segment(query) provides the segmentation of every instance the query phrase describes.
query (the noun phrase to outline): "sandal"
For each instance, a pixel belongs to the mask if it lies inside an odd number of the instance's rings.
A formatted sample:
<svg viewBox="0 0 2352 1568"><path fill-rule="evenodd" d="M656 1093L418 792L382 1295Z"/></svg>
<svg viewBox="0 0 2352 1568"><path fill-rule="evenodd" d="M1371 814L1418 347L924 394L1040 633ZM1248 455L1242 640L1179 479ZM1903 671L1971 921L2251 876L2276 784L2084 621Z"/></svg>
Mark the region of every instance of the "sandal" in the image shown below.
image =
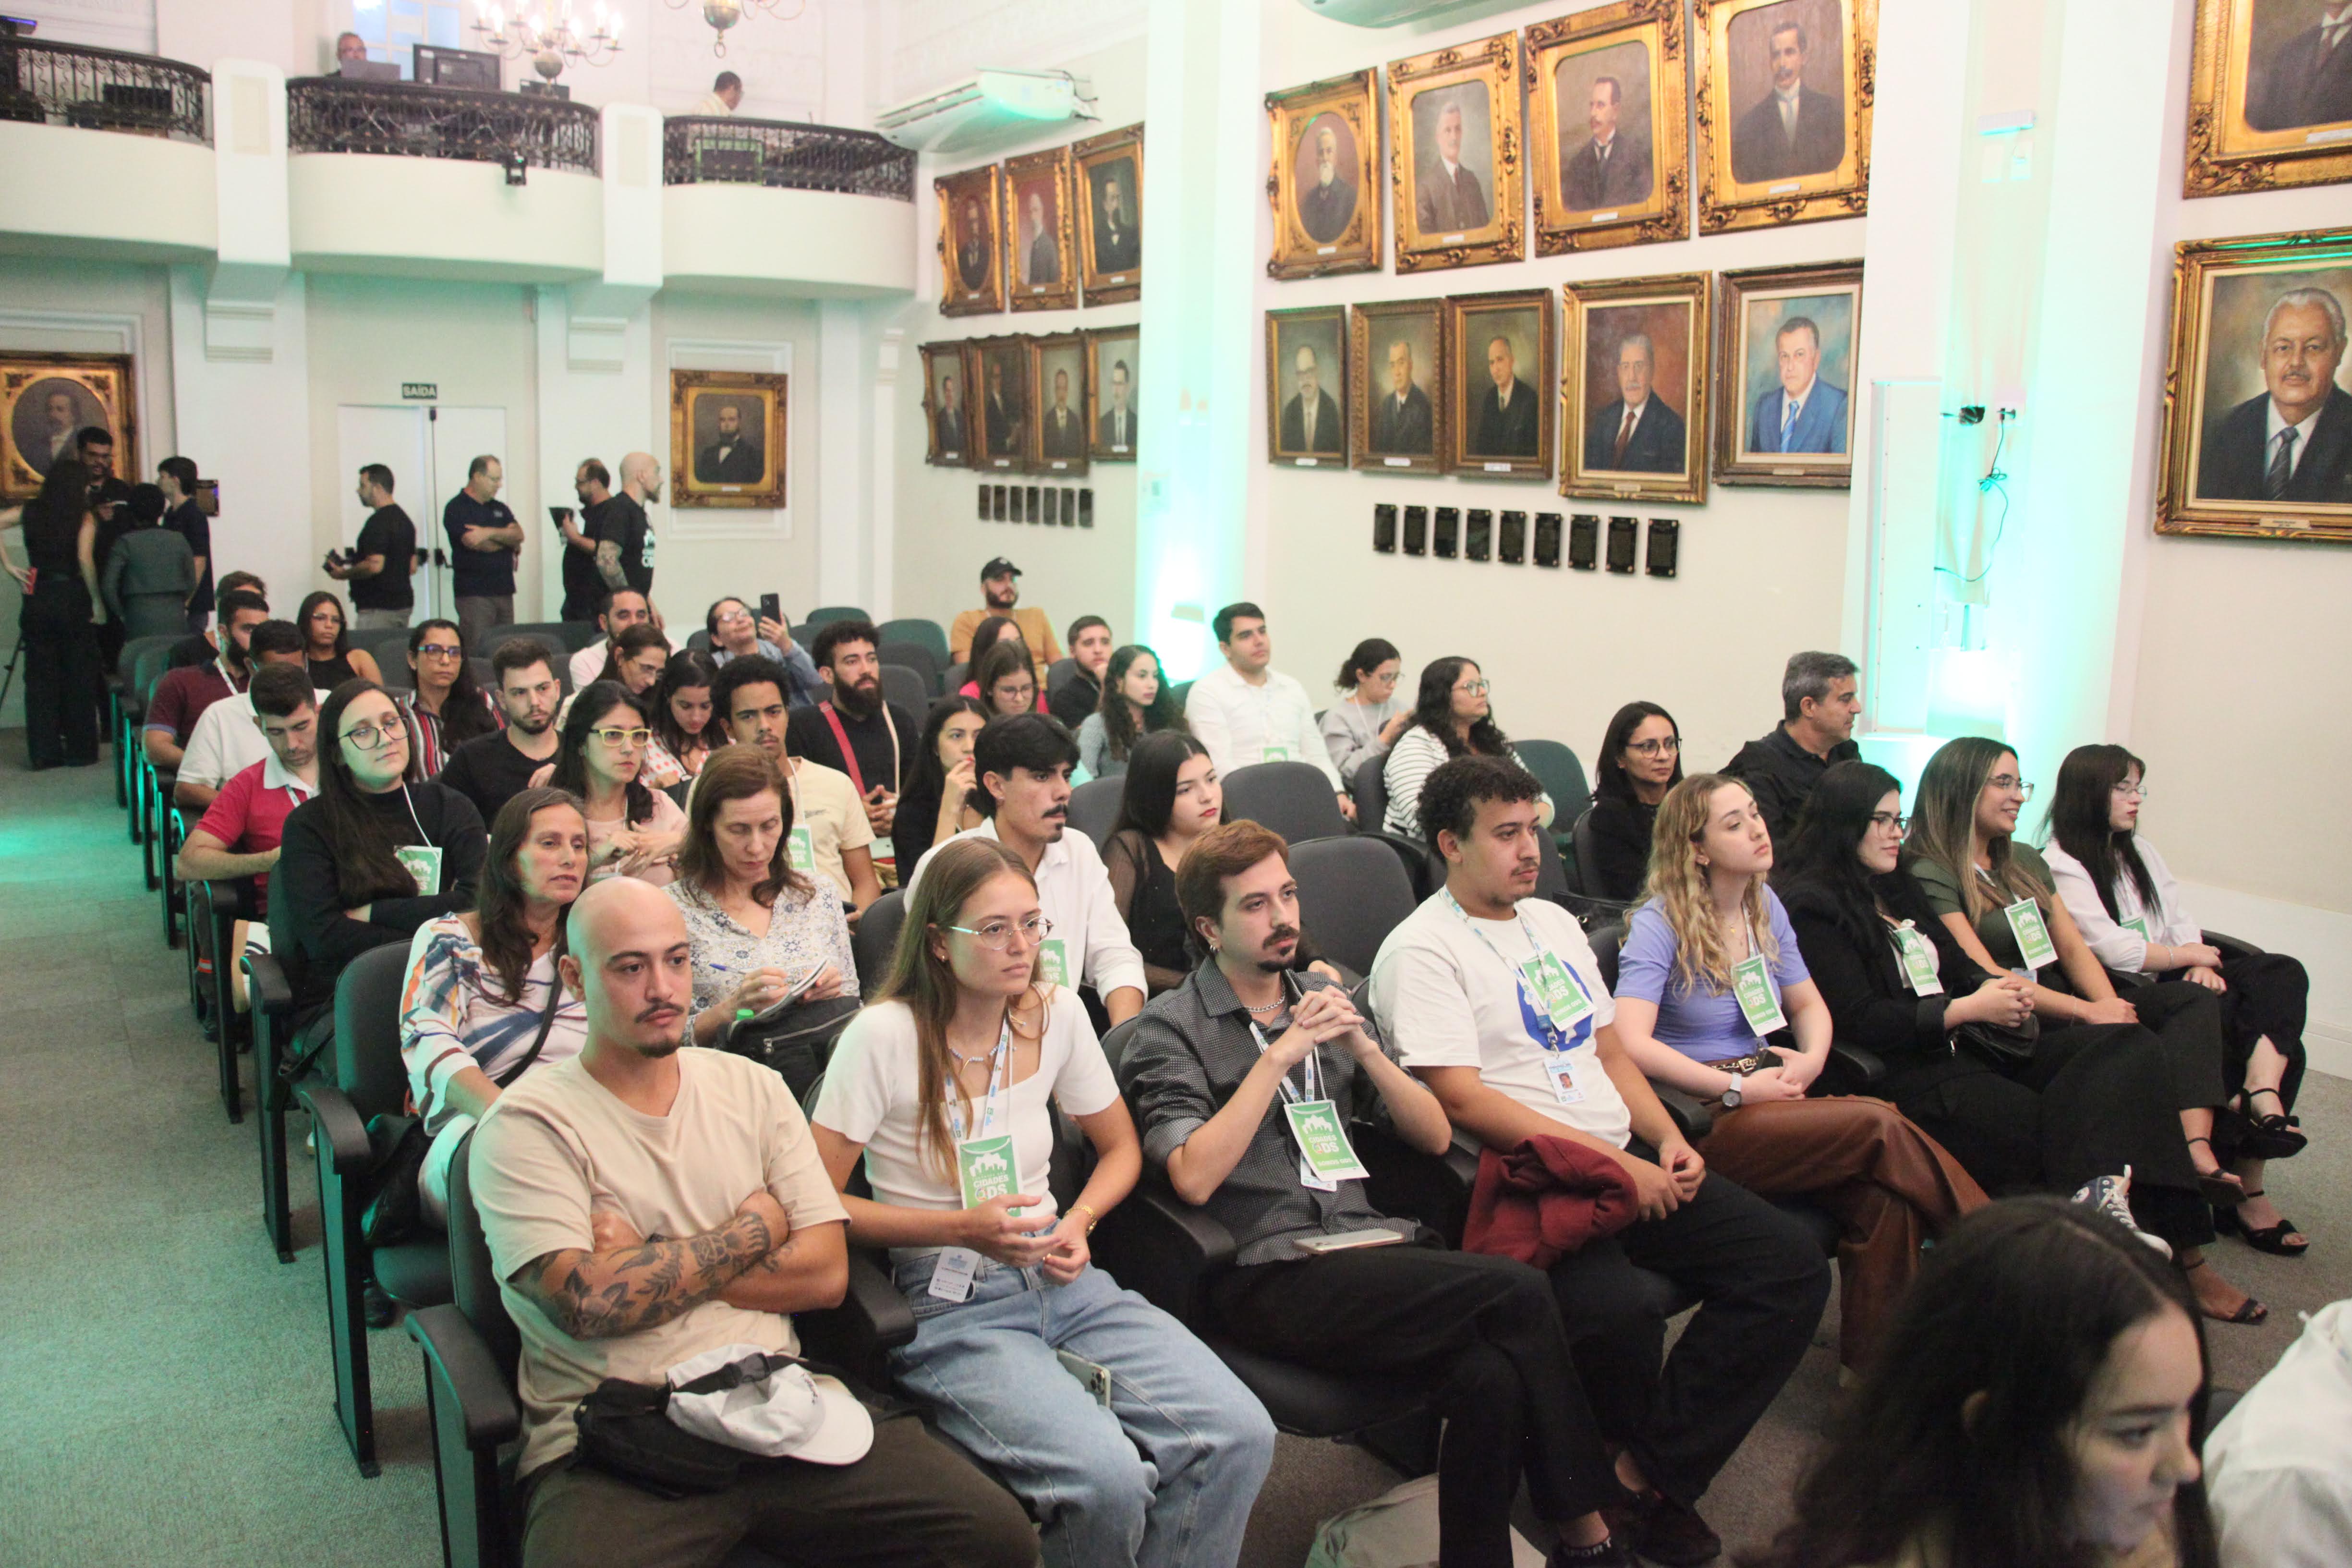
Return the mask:
<svg viewBox="0 0 2352 1568"><path fill-rule="evenodd" d="M2307 1238L2290 1243L2285 1238L2290 1236L2301 1237L2298 1227L2283 1215L2278 1225L2258 1228L2248 1226L2233 1208L2215 1208L2213 1215L2216 1231L2225 1234L2235 1234L2258 1251L2284 1258L2300 1258L2309 1249ZM2259 1190L2246 1193L2244 1197L2251 1199L2266 1195Z"/></svg>
<svg viewBox="0 0 2352 1568"><path fill-rule="evenodd" d="M2207 1201L2217 1208L2232 1207L2243 1203L2248 1195L2239 1176L2217 1167L2211 1171L2198 1171L2196 1174L2200 1192ZM2204 1137L2190 1137L2185 1141L2190 1145L2204 1143L2211 1153L2211 1141Z"/></svg>
<svg viewBox="0 0 2352 1568"><path fill-rule="evenodd" d="M2298 1119L2285 1112L2283 1098L2278 1089L2267 1088L2245 1091L2241 1099L2246 1108L2241 1114L2247 1129L2239 1142L2239 1154L2244 1158L2270 1160L2288 1158L2302 1152L2307 1146L2308 1137L2301 1131ZM2250 1109L2255 1096L2270 1094L2281 1107L2280 1112L2258 1117Z"/></svg>
<svg viewBox="0 0 2352 1568"><path fill-rule="evenodd" d="M2269 1315L2269 1308L2248 1294L2234 1312L2226 1316L2200 1305L2199 1310L2201 1316L2221 1322L2243 1325L2255 1325L2265 1321ZM2198 1261L2185 1266L2184 1274L2206 1267L2207 1261L2200 1258Z"/></svg>

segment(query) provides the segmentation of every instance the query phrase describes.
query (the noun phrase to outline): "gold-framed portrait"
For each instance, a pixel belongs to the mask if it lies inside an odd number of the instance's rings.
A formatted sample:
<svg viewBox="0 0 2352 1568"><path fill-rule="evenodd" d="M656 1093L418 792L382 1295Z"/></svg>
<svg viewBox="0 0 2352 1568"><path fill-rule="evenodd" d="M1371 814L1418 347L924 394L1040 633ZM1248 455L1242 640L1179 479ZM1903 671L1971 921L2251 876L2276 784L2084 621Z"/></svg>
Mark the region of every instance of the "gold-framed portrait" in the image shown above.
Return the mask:
<svg viewBox="0 0 2352 1568"><path fill-rule="evenodd" d="M1867 212L1878 0L1694 0L1692 49L1697 131L1696 170L1700 235L1862 216Z"/></svg>
<svg viewBox="0 0 2352 1568"><path fill-rule="evenodd" d="M1136 461L1140 328L1134 326L1086 331L1087 383L1091 394L1091 458L1095 461Z"/></svg>
<svg viewBox="0 0 2352 1568"><path fill-rule="evenodd" d="M940 312L951 316L994 312L1004 309L1004 287L1002 266L1002 204L998 171L993 164L936 178L934 184L939 210L938 253L941 268Z"/></svg>
<svg viewBox="0 0 2352 1568"><path fill-rule="evenodd" d="M923 404L928 432L927 462L934 466L967 468L976 466L978 452L971 410L970 391L971 380L968 344L962 342L926 343L920 347L924 369Z"/></svg>
<svg viewBox="0 0 2352 1568"><path fill-rule="evenodd" d="M2352 542L2352 391L2347 390L2347 315L2352 312L2352 228L2179 244L2176 254L2171 344L2168 365L2157 527L2159 532Z"/></svg>
<svg viewBox="0 0 2352 1568"><path fill-rule="evenodd" d="M1703 502L1706 494L1706 445L1711 278L1704 273L1570 283L1563 287L1560 495L1592 499Z"/></svg>
<svg viewBox="0 0 2352 1568"><path fill-rule="evenodd" d="M1398 61L1387 67L1396 272L1401 273L1520 260L1524 258L1518 36L1508 33Z"/></svg>
<svg viewBox="0 0 2352 1568"><path fill-rule="evenodd" d="M1034 401L1028 455L1032 471L1060 476L1086 473L1091 444L1088 431L1086 336L1074 331L1029 338L1030 382Z"/></svg>
<svg viewBox="0 0 2352 1568"><path fill-rule="evenodd" d="M1549 289L1538 289L1449 297L1444 302L1447 315L1445 339L1453 347L1444 383L1444 468L1488 477L1548 479L1553 471L1554 420L1549 389L1555 384L1554 306Z"/></svg>
<svg viewBox="0 0 2352 1568"><path fill-rule="evenodd" d="M135 483L144 472L138 449L132 356L121 354L0 351L0 500L21 501L35 496L57 459L74 460L80 429L101 426L113 436L112 472Z"/></svg>
<svg viewBox="0 0 2352 1568"><path fill-rule="evenodd" d="M675 369L671 371L673 507L773 509L787 505L787 414L789 376L782 374Z"/></svg>
<svg viewBox="0 0 2352 1568"><path fill-rule="evenodd" d="M1349 344L1346 306L1334 305L1271 310L1265 312L1267 460L1301 468L1345 468L1348 457Z"/></svg>
<svg viewBox="0 0 2352 1568"><path fill-rule="evenodd" d="M1726 272L1718 279L1713 475L1725 484L1841 489L1850 486L1857 400L1853 395L1862 308L1863 263L1856 260Z"/></svg>
<svg viewBox="0 0 2352 1568"><path fill-rule="evenodd" d="M1140 232L1143 168L1143 126L1139 123L1076 142L1072 147L1076 203L1078 268L1085 304L1092 306L1139 300L1141 291Z"/></svg>
<svg viewBox="0 0 2352 1568"><path fill-rule="evenodd" d="M1003 164L1003 207L1009 239L1007 270L1010 309L1016 311L1074 308L1078 302L1071 209L1071 148L1066 145L1007 160Z"/></svg>
<svg viewBox="0 0 2352 1568"><path fill-rule="evenodd" d="M2186 141L2183 195L2191 197L2352 181L2352 42L2341 0L2198 0Z"/></svg>
<svg viewBox="0 0 2352 1568"><path fill-rule="evenodd" d="M1433 298L1354 305L1349 313L1351 458L1354 467L1402 472L1433 473L1443 470L1448 425L1444 391L1448 363L1445 301Z"/></svg>
<svg viewBox="0 0 2352 1568"><path fill-rule="evenodd" d="M1534 237L1538 256L1687 238L1689 228L1686 49L1682 0L1619 0L1615 3L1531 26L1527 31L1525 82L1529 107L1529 180L1533 190Z"/></svg>
<svg viewBox="0 0 2352 1568"><path fill-rule="evenodd" d="M1345 77L1325 79L1266 95L1274 160L1266 184L1274 217L1274 240L1266 272L1276 279L1289 279L1379 269L1382 264L1379 164L1380 133L1375 103L1375 72L1369 68Z"/></svg>
<svg viewBox="0 0 2352 1568"><path fill-rule="evenodd" d="M1026 466L1032 407L1031 372L1027 336L1015 334L973 340L967 345L972 379L980 384L977 422L980 448L974 466L994 472L1023 471Z"/></svg>

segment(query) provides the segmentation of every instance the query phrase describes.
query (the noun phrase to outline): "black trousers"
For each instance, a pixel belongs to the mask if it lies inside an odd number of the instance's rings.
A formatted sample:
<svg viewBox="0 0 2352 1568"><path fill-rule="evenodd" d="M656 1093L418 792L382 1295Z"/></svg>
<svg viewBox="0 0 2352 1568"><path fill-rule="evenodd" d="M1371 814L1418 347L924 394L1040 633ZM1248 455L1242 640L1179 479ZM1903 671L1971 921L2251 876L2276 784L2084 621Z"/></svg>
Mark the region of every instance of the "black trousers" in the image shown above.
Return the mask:
<svg viewBox="0 0 2352 1568"><path fill-rule="evenodd" d="M25 658L25 696L29 763L35 768L95 763L99 755L99 704L104 689L96 628L90 621L92 603L80 577L52 576L45 572L20 612Z"/></svg>
<svg viewBox="0 0 2352 1568"><path fill-rule="evenodd" d="M1254 1265L1230 1270L1211 1284L1211 1303L1231 1338L1264 1354L1334 1373L1401 1375L1430 1381L1435 1408L1445 1423L1439 1460L1440 1565L1444 1568L1509 1568L1509 1514L1523 1473L1538 1515L1561 1523L1601 1508L1614 1494L1610 1460L1582 1388L1544 1274L1511 1259L1419 1247L1389 1247Z"/></svg>
<svg viewBox="0 0 2352 1568"><path fill-rule="evenodd" d="M2221 994L2183 978L2119 988L2119 994L2136 1007L2141 1024L2156 1034L2165 1051L2175 1082L2176 1110L2209 1109L2223 1103L2238 1087L2227 1067ZM2243 1060L2240 1058L2237 1076L2242 1077Z"/></svg>
<svg viewBox="0 0 2352 1568"><path fill-rule="evenodd" d="M1637 1222L1613 1237L1595 1241L1551 1266L1549 1278L1582 1382L1604 1433L1625 1443L1655 1489L1684 1504L1695 1504L1769 1405L1801 1360L1827 1300L1832 1271L1818 1242L1797 1219L1727 1179L1709 1173L1693 1198L1660 1220ZM1666 1315L1653 1275L1661 1275L1702 1303L1669 1356L1663 1356ZM1628 1152L1654 1160L1654 1151L1636 1140Z"/></svg>
<svg viewBox="0 0 2352 1568"><path fill-rule="evenodd" d="M2308 976L2301 962L2283 953L2261 953L2228 959L2221 970L2227 987L2220 998L2231 1092L2240 1088L2256 1040L2266 1037L2287 1060L2280 1092L2287 1110L2294 1106L2306 1066L2304 1035L2307 1015ZM2247 1109L2257 1113L2268 1114L2260 1105Z"/></svg>

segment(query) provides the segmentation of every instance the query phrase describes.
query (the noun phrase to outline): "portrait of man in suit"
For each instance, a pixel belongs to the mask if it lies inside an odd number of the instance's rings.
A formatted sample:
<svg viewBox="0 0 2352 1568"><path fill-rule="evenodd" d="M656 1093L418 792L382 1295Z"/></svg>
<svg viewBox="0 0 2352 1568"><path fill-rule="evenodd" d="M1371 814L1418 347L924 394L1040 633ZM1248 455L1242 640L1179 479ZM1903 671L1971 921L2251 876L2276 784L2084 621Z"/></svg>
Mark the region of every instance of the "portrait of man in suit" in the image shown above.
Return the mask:
<svg viewBox="0 0 2352 1568"><path fill-rule="evenodd" d="M2258 347L2263 390L2209 422L2200 445L2196 497L2200 500L2352 504L2352 395L2336 383L2347 348L2347 318L2342 301L2326 288L2300 287L2281 293L2269 306Z"/></svg>
<svg viewBox="0 0 2352 1568"><path fill-rule="evenodd" d="M1007 377L1005 359L1001 351L992 351L986 362L987 391L982 418L986 454L992 458L1018 457L1024 423L1019 374Z"/></svg>
<svg viewBox="0 0 2352 1568"><path fill-rule="evenodd" d="M967 198L962 208L962 232L958 243L957 257L959 276L965 289L974 290L983 289L988 281L993 249L986 231L985 215L979 200Z"/></svg>
<svg viewBox="0 0 2352 1568"><path fill-rule="evenodd" d="M1647 332L1629 332L1618 343L1614 367L1616 398L1593 409L1587 418L1582 468L1588 471L1682 473L1688 466L1685 420L1657 392L1655 343Z"/></svg>
<svg viewBox="0 0 2352 1568"><path fill-rule="evenodd" d="M81 384L60 376L36 381L18 396L13 407L11 438L16 452L27 468L44 478L58 457L72 455L79 430L88 426L110 426L99 401Z"/></svg>
<svg viewBox="0 0 2352 1568"><path fill-rule="evenodd" d="M1845 152L1843 94L1822 91L1807 79L1811 46L1806 29L1790 4L1760 8L1733 21L1733 44L1744 42L1738 35L1764 32L1770 87L1762 100L1742 113L1732 132L1731 147L1733 178L1743 183L1783 181L1835 170ZM1832 61L1823 77L1835 82L1838 62Z"/></svg>
<svg viewBox="0 0 2352 1568"><path fill-rule="evenodd" d="M1132 405L1132 377L1126 359L1114 359L1106 376L1106 402L1097 417L1097 445L1111 452L1125 454L1133 451L1136 438L1135 413Z"/></svg>
<svg viewBox="0 0 2352 1568"><path fill-rule="evenodd" d="M2257 131L2276 132L2352 121L2352 0L2321 0L2312 23L2248 60L2245 113L2247 123ZM2277 0L2255 0L2254 29L2261 32L2265 11L2279 8Z"/></svg>
<svg viewBox="0 0 2352 1568"><path fill-rule="evenodd" d="M1847 452L1847 393L1820 375L1822 354L1821 329L1813 318L1801 314L1788 317L1773 336L1779 384L1755 400L1750 410L1747 446L1751 452L1790 454L1843 454Z"/></svg>
<svg viewBox="0 0 2352 1568"><path fill-rule="evenodd" d="M710 440L700 447L697 453L694 477L698 483L717 485L747 485L759 483L765 471L764 451L756 435L747 427L744 413L746 405L756 418L762 407L756 400L720 399L708 396L698 400L698 426L702 408L716 405L715 430Z"/></svg>
<svg viewBox="0 0 2352 1568"><path fill-rule="evenodd" d="M1412 345L1402 336L1390 341L1383 355L1387 379L1371 409L1368 443L1370 452L1388 455L1427 457L1434 455L1434 425L1433 405L1426 392L1416 383Z"/></svg>
<svg viewBox="0 0 2352 1568"><path fill-rule="evenodd" d="M1043 456L1049 459L1084 458L1087 454L1087 446L1083 415L1069 405L1071 377L1068 369L1057 368L1052 373L1052 405L1042 415L1041 434Z"/></svg>
<svg viewBox="0 0 2352 1568"><path fill-rule="evenodd" d="M958 456L964 450L965 431L964 416L961 403L958 382L951 374L940 377L938 405L935 419L935 440L937 448L942 456Z"/></svg>
<svg viewBox="0 0 2352 1568"><path fill-rule="evenodd" d="M1485 361L1487 381L1477 397L1467 456L1491 458L1535 458L1539 452L1540 413L1535 392L1517 373L1517 358L1508 337L1496 333L1486 344Z"/></svg>
<svg viewBox="0 0 2352 1568"><path fill-rule="evenodd" d="M1093 216L1094 266L1098 273L1118 273L1131 270L1139 264L1139 234L1137 215L1129 195L1133 183L1133 162L1121 158L1097 167L1089 173L1097 202Z"/></svg>
<svg viewBox="0 0 2352 1568"><path fill-rule="evenodd" d="M1337 115L1324 114L1314 121L1311 137L1314 156L1310 178L1297 185L1296 197L1299 222L1310 238L1320 244L1335 243L1346 233L1355 213L1358 196L1352 160L1342 157L1342 122Z"/></svg>
<svg viewBox="0 0 2352 1568"><path fill-rule="evenodd" d="M1339 405L1321 385L1322 357L1312 344L1299 343L1291 355L1294 394L1282 409L1278 447L1282 453L1338 456L1344 450Z"/></svg>
<svg viewBox="0 0 2352 1568"><path fill-rule="evenodd" d="M1484 127L1486 89L1482 84L1469 83L1423 93L1413 101L1417 132L1423 106L1434 100L1433 148L1436 157L1423 161L1414 172L1415 220L1423 236L1429 237L1483 229L1491 221L1486 176L1464 164L1466 138L1465 100L1475 95L1481 110L1478 119ZM1483 161L1488 151L1483 144L1475 150Z"/></svg>
<svg viewBox="0 0 2352 1568"><path fill-rule="evenodd" d="M1586 122L1589 133L1572 151L1562 149L1561 190L1570 210L1581 212L1635 205L1649 200L1654 183L1646 124L1623 124L1624 87L1617 77L1603 75L1593 79L1588 95Z"/></svg>
<svg viewBox="0 0 2352 1568"><path fill-rule="evenodd" d="M1026 268L1024 282L1030 285L1057 283L1061 278L1056 236L1048 225L1048 216L1044 192L1033 188L1027 195L1024 207L1025 220L1024 232L1026 237Z"/></svg>

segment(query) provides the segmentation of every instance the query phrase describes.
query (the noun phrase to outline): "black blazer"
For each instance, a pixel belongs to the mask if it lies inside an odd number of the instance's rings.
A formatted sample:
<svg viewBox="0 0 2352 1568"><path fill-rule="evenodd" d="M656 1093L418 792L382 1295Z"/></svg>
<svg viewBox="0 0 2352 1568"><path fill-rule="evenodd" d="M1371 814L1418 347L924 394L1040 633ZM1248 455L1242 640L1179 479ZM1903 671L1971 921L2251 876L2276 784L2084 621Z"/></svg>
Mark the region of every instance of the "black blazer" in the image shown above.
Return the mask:
<svg viewBox="0 0 2352 1568"><path fill-rule="evenodd" d="M2252 81L2247 121L2257 130L2276 131L2326 124L2352 118L2352 36L2346 36L2332 51L2325 47L2320 27L2309 27L2280 46Z"/></svg>
<svg viewBox="0 0 2352 1568"><path fill-rule="evenodd" d="M1594 798L1591 821L1597 865L1582 868L1590 895L1629 902L1639 898L1644 882L1658 807L1606 795Z"/></svg>
<svg viewBox="0 0 2352 1568"><path fill-rule="evenodd" d="M1371 452L1401 455L1434 456L1433 411L1426 393L1416 384L1408 388L1400 409L1395 394L1384 392L1374 405L1368 445Z"/></svg>
<svg viewBox="0 0 2352 1568"><path fill-rule="evenodd" d="M1794 139L1783 130L1777 97L1769 90L1764 99L1741 116L1732 136L1733 177L1742 183L1782 179L1822 173L1835 168L1843 157L1844 132L1842 106L1838 99L1806 86L1800 90Z"/></svg>
<svg viewBox="0 0 2352 1568"><path fill-rule="evenodd" d="M2263 500L2268 454L2267 409L2270 395L2266 392L2239 405L2208 428L2201 447L2197 494L2199 499ZM2318 415L2306 423L2308 447L2301 452L2293 475L2279 500L2352 504L2352 395L2336 385Z"/></svg>
<svg viewBox="0 0 2352 1568"><path fill-rule="evenodd" d="M1585 440L1584 468L1591 470L1679 473L1685 462L1686 427L1683 417L1653 391L1648 406L1633 432L1622 459L1613 458L1616 435L1626 412L1622 397L1590 416Z"/></svg>
<svg viewBox="0 0 2352 1568"><path fill-rule="evenodd" d="M1290 453L1339 454L1342 449L1339 407L1328 393L1318 391L1314 445L1307 447L1303 405L1296 395L1285 405L1280 427L1280 450Z"/></svg>
<svg viewBox="0 0 2352 1568"><path fill-rule="evenodd" d="M1620 133L1604 167L1590 137L1562 165L1562 191L1570 210L1589 211L1644 202L1652 193L1654 182L1649 146Z"/></svg>
<svg viewBox="0 0 2352 1568"><path fill-rule="evenodd" d="M1537 457L1539 444L1539 413L1533 392L1525 382L1515 378L1511 400L1507 408L1501 406L1496 390L1490 380L1481 394L1474 428L1474 439L1465 451L1473 457Z"/></svg>
<svg viewBox="0 0 2352 1568"><path fill-rule="evenodd" d="M1837 1040L1878 1053L1895 1068L1940 1061L1951 1054L1945 1010L1953 997L1969 994L1988 978L1962 952L1906 869L1874 879L1878 896L1898 919L1908 919L1936 949L1944 994L1922 997L1912 992L1902 975L1892 942L1877 932L1853 930L1829 891L1816 881L1774 882L1795 932L1807 968L1830 1010Z"/></svg>

